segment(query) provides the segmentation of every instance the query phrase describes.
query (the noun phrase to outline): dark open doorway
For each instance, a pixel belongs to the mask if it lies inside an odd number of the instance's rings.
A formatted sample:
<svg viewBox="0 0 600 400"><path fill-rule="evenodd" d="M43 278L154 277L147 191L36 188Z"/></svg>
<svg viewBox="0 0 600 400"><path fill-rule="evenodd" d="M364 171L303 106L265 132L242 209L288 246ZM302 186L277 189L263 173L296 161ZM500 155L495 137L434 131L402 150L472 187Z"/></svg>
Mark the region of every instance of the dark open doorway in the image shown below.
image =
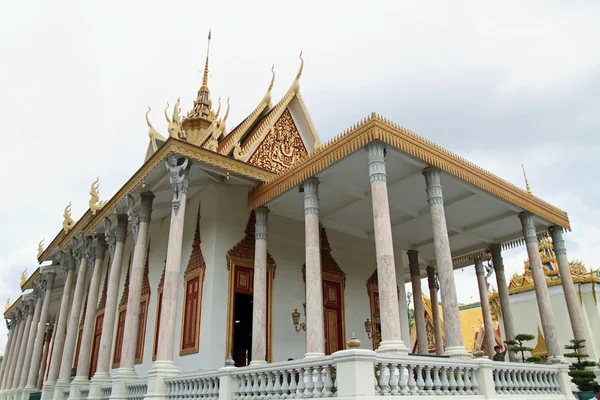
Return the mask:
<svg viewBox="0 0 600 400"><path fill-rule="evenodd" d="M252 350L252 330L253 308L253 297L251 294L235 293L234 302L233 338L233 352L232 356L235 362L235 367L240 367L248 365L252 359L251 348Z"/></svg>

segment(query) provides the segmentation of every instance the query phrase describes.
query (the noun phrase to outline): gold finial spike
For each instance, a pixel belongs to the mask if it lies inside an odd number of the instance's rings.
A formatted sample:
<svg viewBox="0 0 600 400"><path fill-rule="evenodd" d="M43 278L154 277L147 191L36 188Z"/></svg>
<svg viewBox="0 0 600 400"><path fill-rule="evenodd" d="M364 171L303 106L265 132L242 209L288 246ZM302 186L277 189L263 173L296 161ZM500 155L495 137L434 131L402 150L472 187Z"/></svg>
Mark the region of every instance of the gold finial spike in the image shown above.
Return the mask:
<svg viewBox="0 0 600 400"><path fill-rule="evenodd" d="M167 100L167 104L164 110L164 115L168 123L171 123L171 120L168 115L168 110L170 106L169 102Z"/></svg>
<svg viewBox="0 0 600 400"><path fill-rule="evenodd" d="M532 193L528 180L524 167L523 163L521 163L523 174L525 182L527 194L532 195Z"/></svg>
<svg viewBox="0 0 600 400"><path fill-rule="evenodd" d="M97 211L103 208L107 201L100 201L99 194L99 176L92 184L90 192L91 197L89 201L89 205L91 212L92 210L92 215L95 215Z"/></svg>
<svg viewBox="0 0 600 400"><path fill-rule="evenodd" d="M38 250L37 257L39 258L44 251L44 239L43 239L39 242L38 246Z"/></svg>
<svg viewBox="0 0 600 400"><path fill-rule="evenodd" d="M269 86L268 91L271 91L273 87L274 84L275 74L274 64L272 64L272 68L271 70L272 74L272 78Z"/></svg>
<svg viewBox="0 0 600 400"><path fill-rule="evenodd" d="M205 67L203 75L203 82L202 87L207 87L208 78L209 58L209 53L211 37L211 29L209 29L208 38L208 43L206 56Z"/></svg>
<svg viewBox="0 0 600 400"><path fill-rule="evenodd" d="M295 91L293 92L298 92L299 88L299 80L302 74L303 69L304 65L304 61L302 55L302 50L299 55L300 61L301 59L301 64L296 77L292 85L291 90Z"/></svg>
<svg viewBox="0 0 600 400"><path fill-rule="evenodd" d="M24 268L26 269L22 272L21 281L20 285L23 286L23 285L27 280L27 268Z"/></svg>
<svg viewBox="0 0 600 400"><path fill-rule="evenodd" d="M11 297L7 298L5 305L4 313L5 312L6 314L6 312L10 307L10 298Z"/></svg>
<svg viewBox="0 0 600 400"><path fill-rule="evenodd" d="M72 229L75 223L71 216L71 201L65 208L63 215L64 218L63 223L63 229L67 232L71 229Z"/></svg>

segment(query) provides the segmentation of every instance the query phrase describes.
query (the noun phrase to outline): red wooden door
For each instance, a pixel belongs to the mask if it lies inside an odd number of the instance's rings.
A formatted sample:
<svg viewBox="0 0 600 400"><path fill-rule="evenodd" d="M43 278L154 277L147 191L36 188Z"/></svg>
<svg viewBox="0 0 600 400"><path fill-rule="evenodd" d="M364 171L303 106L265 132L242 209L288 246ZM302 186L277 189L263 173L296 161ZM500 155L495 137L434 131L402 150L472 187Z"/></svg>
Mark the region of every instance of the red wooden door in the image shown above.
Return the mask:
<svg viewBox="0 0 600 400"><path fill-rule="evenodd" d="M98 359L99 349L100 344L101 340L103 319L104 317L104 312L96 317L94 333L93 341L92 346L92 350L90 362L88 378L91 379L96 371Z"/></svg>
<svg viewBox="0 0 600 400"><path fill-rule="evenodd" d="M343 322L342 313L342 304L343 300L342 296L341 283L332 281L323 280L323 293L324 315L325 343L325 353L328 355L340 350L344 349L342 326Z"/></svg>

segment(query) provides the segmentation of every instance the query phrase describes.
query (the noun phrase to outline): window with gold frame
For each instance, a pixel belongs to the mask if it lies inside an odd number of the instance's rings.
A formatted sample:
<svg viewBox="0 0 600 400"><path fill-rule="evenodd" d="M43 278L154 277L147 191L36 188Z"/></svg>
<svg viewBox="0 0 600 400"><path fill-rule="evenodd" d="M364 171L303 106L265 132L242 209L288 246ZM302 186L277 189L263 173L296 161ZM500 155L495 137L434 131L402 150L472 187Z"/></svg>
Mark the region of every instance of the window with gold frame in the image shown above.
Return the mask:
<svg viewBox="0 0 600 400"><path fill-rule="evenodd" d="M136 339L135 364L139 364L143 362L143 356L145 341L147 316L148 312L148 307L150 299L151 291L149 279L149 267L150 243L149 239L143 275L140 302L138 326L138 330Z"/></svg>
<svg viewBox="0 0 600 400"><path fill-rule="evenodd" d="M122 296L118 307L117 328L115 339L115 345L113 355L112 369L119 368L121 358L123 341L124 331L129 290L130 272L132 260L132 253L130 252L127 271Z"/></svg>
<svg viewBox="0 0 600 400"><path fill-rule="evenodd" d="M201 249L200 226L200 203L198 209L194 236L190 258L186 269L184 273L184 301L182 317L180 344L180 356L197 353L199 352L200 329L202 301L202 292L206 266Z"/></svg>

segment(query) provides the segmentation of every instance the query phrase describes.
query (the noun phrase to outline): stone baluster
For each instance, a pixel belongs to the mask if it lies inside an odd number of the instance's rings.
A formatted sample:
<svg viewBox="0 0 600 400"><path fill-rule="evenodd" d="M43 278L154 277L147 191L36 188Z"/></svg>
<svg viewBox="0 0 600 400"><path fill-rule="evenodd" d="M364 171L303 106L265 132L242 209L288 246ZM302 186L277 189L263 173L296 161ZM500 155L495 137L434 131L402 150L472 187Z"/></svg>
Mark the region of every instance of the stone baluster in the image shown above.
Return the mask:
<svg viewBox="0 0 600 400"><path fill-rule="evenodd" d="M3 393L3 388L2 383L4 379L5 374L8 374L7 366L10 362L10 358L12 349L14 347L13 340L15 340L16 323L14 315L12 314L6 316L7 321L10 319L10 323L7 322L7 326L9 332L4 354L3 357L3 361L0 365L0 398Z"/></svg>
<svg viewBox="0 0 600 400"><path fill-rule="evenodd" d="M11 390L9 393L9 398L11 399L16 397L18 386L19 388L20 379L26 357L27 347L29 340L29 336L31 332L31 328L35 312L35 306L37 294L31 293L23 297L23 303L25 307L26 320L20 344L17 361L15 365L15 372L13 376ZM39 312L38 317L39 319Z"/></svg>
<svg viewBox="0 0 600 400"><path fill-rule="evenodd" d="M140 307L144 265L147 254L147 248L153 201L155 195L150 192L143 192L141 196L141 203L138 209L135 205L135 199L131 194L126 197L129 221L133 234L133 238L135 243L130 273L129 288L123 335L120 366L113 376L113 386L110 399L127 399L127 388L125 383L136 379L136 374L134 369L136 348L137 343Z"/></svg>
<svg viewBox="0 0 600 400"><path fill-rule="evenodd" d="M40 314L37 331L34 340L35 340L31 356L30 366L26 380L26 384L23 390L23 400L27 400L29 393L36 391L38 378L39 369L46 332L46 326L48 319L48 314L53 291L55 276L54 267L47 268L43 267L41 272L42 280L40 287L40 291L43 297L43 301L40 310Z"/></svg>
<svg viewBox="0 0 600 400"><path fill-rule="evenodd" d="M124 246L127 236L128 219L126 214L117 214L117 226L113 228L110 218L104 218L104 233L111 257L111 262L108 280L106 303L102 325L102 333L98 352L97 369L91 381L88 397L89 400L99 400L102 396L102 388L106 385L111 383L111 378L109 374L110 362L112 351L112 347L115 331L115 324L117 309L118 292L120 283L121 272L123 261Z"/></svg>
<svg viewBox="0 0 600 400"><path fill-rule="evenodd" d="M72 300L62 356L60 362L60 371L55 386L54 398L59 399L63 398L63 390L70 386L72 368L79 328L80 318L84 293L86 284L86 279L89 266L89 258L91 258L91 239L82 235L73 239L73 254L79 266L77 273L77 277Z"/></svg>
<svg viewBox="0 0 600 400"><path fill-rule="evenodd" d="M489 303L487 283L485 277L485 269L481 258L477 257L475 261L475 267L479 291L481 308L483 316L485 338L487 347L487 353L490 359L495 353L494 349L495 345L495 336L493 322Z"/></svg>
<svg viewBox="0 0 600 400"><path fill-rule="evenodd" d="M512 340L516 335L515 326L509 296L502 255L502 249L500 244L494 244L489 247L492 255L492 261L495 273L501 307L503 324L506 337L507 340ZM510 351L508 353L510 361L515 362L516 360L514 352Z"/></svg>
<svg viewBox="0 0 600 400"><path fill-rule="evenodd" d="M267 342L266 338L267 326L267 248L268 226L268 216L269 210L265 207L260 207L254 211L256 216L255 235L255 249L254 272L253 295L252 343L252 357L251 364L253 365L266 363L266 354Z"/></svg>
<svg viewBox="0 0 600 400"><path fill-rule="evenodd" d="M434 268L428 265L427 269L428 282L428 286L430 290L430 297L432 313L433 326L435 342L436 354L438 355L442 355L444 350L440 311L439 309L437 292L439 290L436 276L436 272Z"/></svg>
<svg viewBox="0 0 600 400"><path fill-rule="evenodd" d="M381 353L392 353L407 354L408 350L403 341L400 325L399 307L393 243L388 195L385 156L385 148L383 142L372 142L366 146L368 154L368 167L373 211L374 231L380 307L380 315L382 340L377 351Z"/></svg>
<svg viewBox="0 0 600 400"><path fill-rule="evenodd" d="M418 251L414 250L408 250L407 252L409 260L409 264L412 286L414 310L414 317L415 323L418 354L429 354L426 327L425 315L422 292L420 271L418 255Z"/></svg>
<svg viewBox="0 0 600 400"><path fill-rule="evenodd" d="M574 339L586 339L585 319L584 319L580 302L574 286L566 250L565 242L563 238L563 228L557 226L553 226L549 229L559 269L561 281L573 334ZM581 353L586 353L585 347Z"/></svg>
<svg viewBox="0 0 600 400"><path fill-rule="evenodd" d="M39 324L42 310L43 298L43 293L40 282L36 280L34 283L34 290L33 294L36 298L31 300L34 305L34 311L27 342L25 349L24 359L18 382L18 387L16 391L15 398L16 400L20 400L22 397L24 388L25 388L31 365L33 350L38 331ZM37 369L37 363L32 369ZM28 395L26 394L27 400L28 399Z"/></svg>
<svg viewBox="0 0 600 400"><path fill-rule="evenodd" d="M529 212L522 212L519 216L522 226L523 233L529 258L539 312L549 357L555 359L561 355L561 352L557 337L556 322L552 307L545 276L538 248L538 240L536 230L533 219L533 215Z"/></svg>
<svg viewBox="0 0 600 400"><path fill-rule="evenodd" d="M426 183L426 189L431 216L433 232L433 240L442 301L446 339L445 355L458 357L469 357L464 347L458 304L452 259L446 222L441 182L441 174L438 168L431 167L423 170Z"/></svg>
<svg viewBox="0 0 600 400"><path fill-rule="evenodd" d="M96 308L98 301L99 291L105 254L107 247L104 234L97 234L92 243L94 263L93 263L91 280L89 285L83 330L81 337L79 356L76 373L76 375L71 384L69 399L79 399L81 395L79 388L88 384L88 375L94 329L94 325L96 318Z"/></svg>
<svg viewBox="0 0 600 400"><path fill-rule="evenodd" d="M310 178L304 182L304 204L305 226L306 291L306 337L307 343L306 348L307 352L305 357L316 357L323 356L325 352L324 337L324 322L322 288L320 241L319 214L319 201L318 192L319 180L315 178Z"/></svg>
<svg viewBox="0 0 600 400"><path fill-rule="evenodd" d="M189 172L191 168L191 160L184 158L178 158L172 153L168 158L166 164L174 194L173 196L167 252L160 324L157 358L148 373L148 391L146 397L155 399L167 397L167 386L164 379L179 373L173 361L173 353L176 327L177 303L179 296L178 289L180 281L181 256L187 194L189 182Z"/></svg>

